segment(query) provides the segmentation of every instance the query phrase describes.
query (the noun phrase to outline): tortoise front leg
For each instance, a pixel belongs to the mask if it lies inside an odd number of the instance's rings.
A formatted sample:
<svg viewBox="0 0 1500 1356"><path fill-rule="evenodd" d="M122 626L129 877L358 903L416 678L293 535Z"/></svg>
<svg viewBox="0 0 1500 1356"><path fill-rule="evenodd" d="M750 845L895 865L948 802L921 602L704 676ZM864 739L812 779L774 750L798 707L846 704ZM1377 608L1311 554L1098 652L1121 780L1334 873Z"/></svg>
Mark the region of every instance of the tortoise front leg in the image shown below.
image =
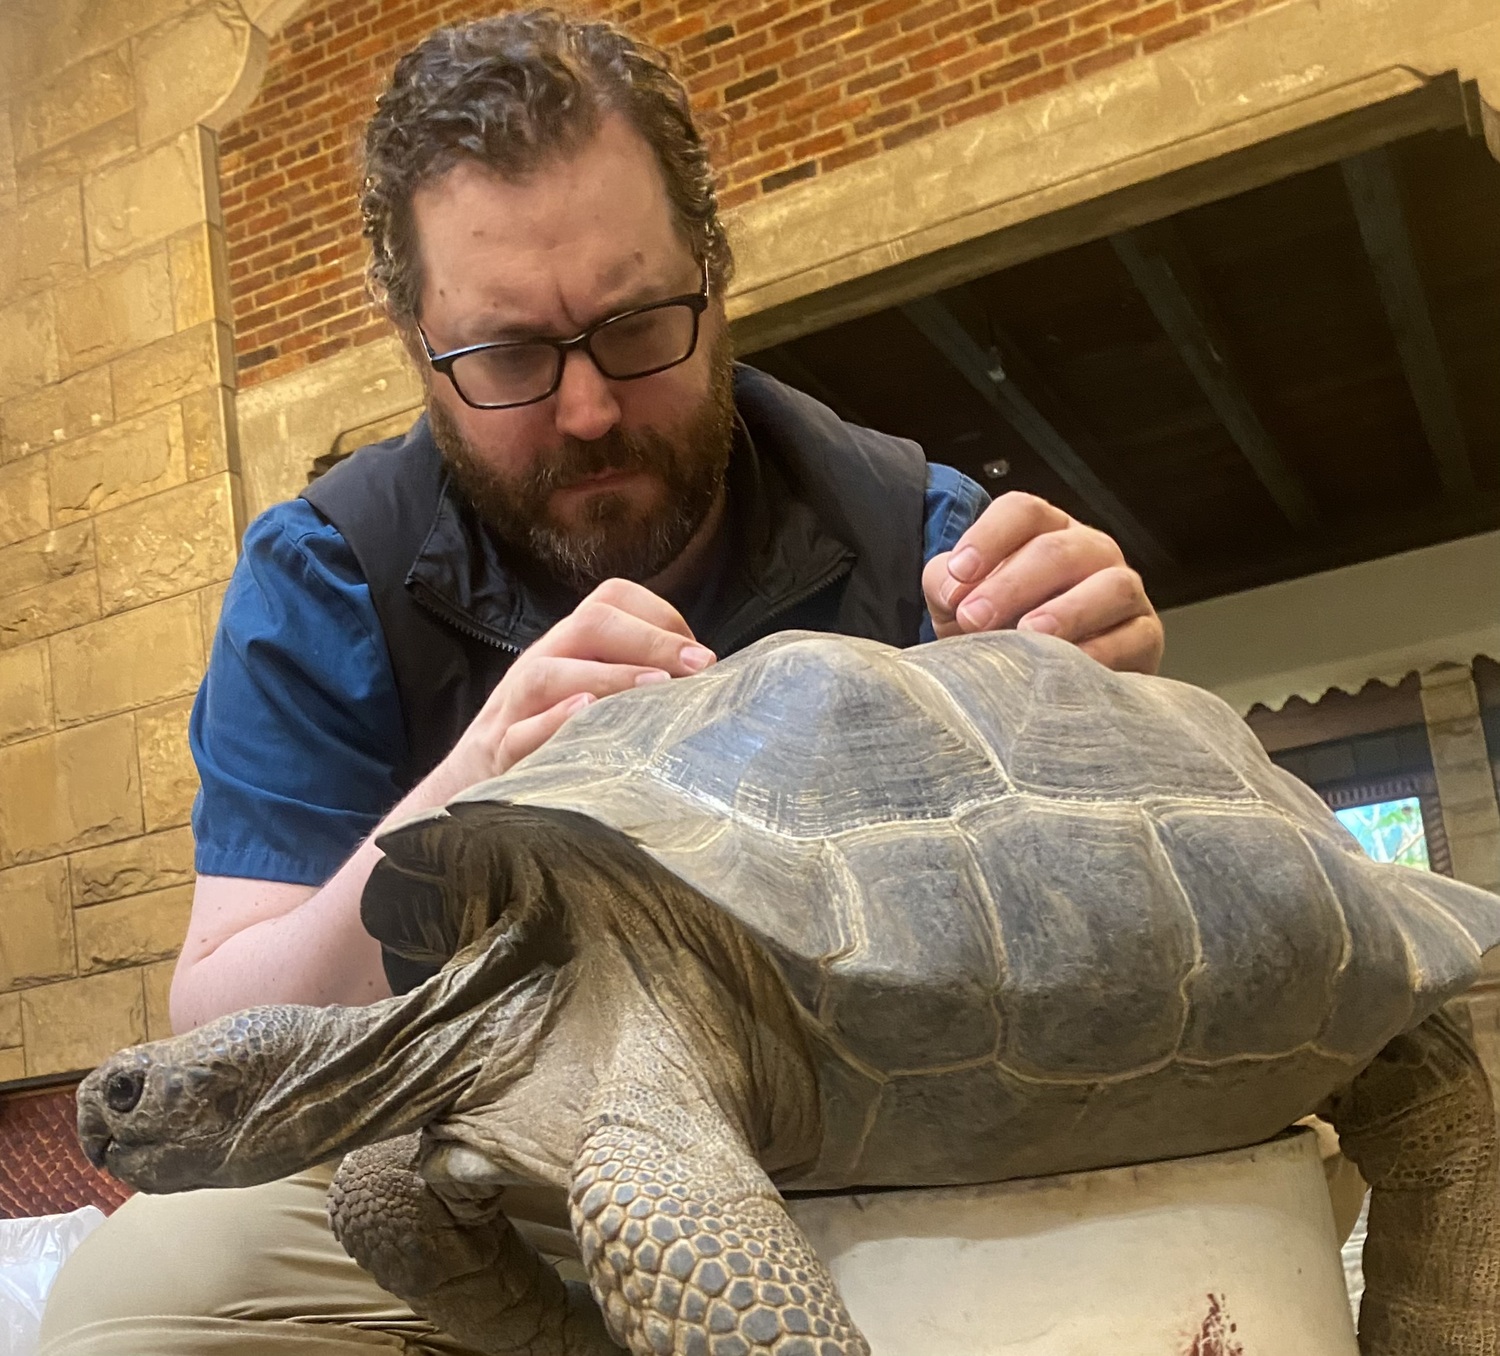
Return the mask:
<svg viewBox="0 0 1500 1356"><path fill-rule="evenodd" d="M1470 1041L1452 1017L1442 1011L1390 1043L1331 1108L1343 1148L1373 1188L1363 1266L1367 1283L1358 1326L1364 1356L1497 1356L1500 1352L1500 1167L1493 1102L1488 1080Z"/></svg>
<svg viewBox="0 0 1500 1356"><path fill-rule="evenodd" d="M460 1221L416 1171L420 1136L408 1135L352 1152L343 1162L329 1191L328 1210L334 1233L356 1261L422 1317L475 1350L507 1356L619 1356L619 1349L608 1339L598 1307L581 1283L566 1283L494 1204L475 1205Z"/></svg>
<svg viewBox="0 0 1500 1356"><path fill-rule="evenodd" d="M786 1212L778 1192L737 1133L703 1109L697 1116L646 1090L632 1089L624 1097L599 1099L616 1107L589 1122L573 1171L569 1214L610 1334L637 1356L748 1356L868 1356L869 1348L847 1313L828 1272Z"/></svg>

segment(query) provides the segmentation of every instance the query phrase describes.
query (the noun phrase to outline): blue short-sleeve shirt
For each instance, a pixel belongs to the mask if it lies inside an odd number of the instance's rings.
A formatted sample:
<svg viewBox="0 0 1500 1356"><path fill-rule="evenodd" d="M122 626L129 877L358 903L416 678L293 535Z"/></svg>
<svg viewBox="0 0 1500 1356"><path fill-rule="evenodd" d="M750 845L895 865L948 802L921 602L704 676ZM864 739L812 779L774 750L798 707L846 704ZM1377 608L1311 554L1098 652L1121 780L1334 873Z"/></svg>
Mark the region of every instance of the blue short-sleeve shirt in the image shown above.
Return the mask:
<svg viewBox="0 0 1500 1356"><path fill-rule="evenodd" d="M317 886L326 882L401 797L394 773L407 752L404 725L390 659L368 586L342 536L304 499L275 505L251 524L226 595L207 672L192 711L189 736L201 783L192 814L199 874L264 879ZM929 464L924 509L924 560L949 550L990 501L981 487L951 468ZM932 638L931 620L923 620L923 639Z"/></svg>

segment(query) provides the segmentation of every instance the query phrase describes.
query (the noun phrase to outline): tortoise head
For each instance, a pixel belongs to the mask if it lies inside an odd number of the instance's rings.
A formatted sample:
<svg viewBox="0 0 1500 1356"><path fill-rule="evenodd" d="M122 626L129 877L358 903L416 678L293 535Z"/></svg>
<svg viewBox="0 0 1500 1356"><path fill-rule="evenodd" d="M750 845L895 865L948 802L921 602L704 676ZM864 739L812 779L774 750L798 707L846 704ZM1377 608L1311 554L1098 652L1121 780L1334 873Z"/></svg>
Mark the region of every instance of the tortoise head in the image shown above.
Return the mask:
<svg viewBox="0 0 1500 1356"><path fill-rule="evenodd" d="M264 1095L282 1080L288 1068L317 1041L317 1028L325 1015L318 1009L284 1006L253 1009L227 1016L184 1035L120 1051L86 1077L77 1093L79 1138L89 1160L124 1181L145 1190L163 1192L203 1186L241 1185L278 1176L277 1164L298 1158L307 1127L293 1118L284 1121L280 1134L265 1135ZM242 1152L248 1134L259 1140L255 1153ZM287 1172L303 1165L292 1161Z"/></svg>

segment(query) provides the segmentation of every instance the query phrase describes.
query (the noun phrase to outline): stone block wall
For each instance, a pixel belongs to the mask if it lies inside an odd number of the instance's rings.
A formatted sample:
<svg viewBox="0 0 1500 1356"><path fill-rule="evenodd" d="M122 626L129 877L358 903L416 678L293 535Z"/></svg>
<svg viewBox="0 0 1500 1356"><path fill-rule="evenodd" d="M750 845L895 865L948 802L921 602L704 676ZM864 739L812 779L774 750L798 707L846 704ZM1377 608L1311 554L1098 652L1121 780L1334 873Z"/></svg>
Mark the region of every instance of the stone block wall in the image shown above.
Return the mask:
<svg viewBox="0 0 1500 1356"><path fill-rule="evenodd" d="M237 543L230 336L214 135L204 123L233 91L265 41L240 7L178 0L61 0L50 6L6 6L0 18L0 1084L79 1070L117 1046L166 1032L170 964L186 928L192 885L191 805L196 783L185 728Z"/></svg>
<svg viewBox="0 0 1500 1356"><path fill-rule="evenodd" d="M618 0L579 7L619 21L672 54L714 139L726 210L1014 104L1047 94L1137 56L1147 55L1273 8L1285 0L768 0ZM327 0L306 11L274 41L262 93L222 140L223 197L240 379L245 386L286 375L386 332L364 301L363 252L355 206L359 130L396 57L432 27L496 12L489 0Z"/></svg>

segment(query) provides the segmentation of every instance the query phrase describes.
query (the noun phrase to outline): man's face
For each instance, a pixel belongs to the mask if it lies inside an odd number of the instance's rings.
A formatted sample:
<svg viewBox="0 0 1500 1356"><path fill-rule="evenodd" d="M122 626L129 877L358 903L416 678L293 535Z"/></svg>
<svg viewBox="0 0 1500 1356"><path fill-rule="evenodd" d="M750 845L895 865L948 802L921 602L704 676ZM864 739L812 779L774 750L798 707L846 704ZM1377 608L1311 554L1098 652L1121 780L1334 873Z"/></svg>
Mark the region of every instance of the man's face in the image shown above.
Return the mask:
<svg viewBox="0 0 1500 1356"><path fill-rule="evenodd" d="M697 348L684 364L632 381L610 381L582 351L569 353L558 392L542 402L507 410L475 410L463 402L447 377L424 366L433 435L464 491L505 541L582 591L609 575L649 580L679 554L702 522L723 484L732 428L731 358L721 302L715 298L702 318ZM699 290L701 269L674 226L661 173L647 144L623 119L610 115L583 150L513 182L474 162L464 161L414 194L413 211L424 278L417 318L434 352L499 340L572 337L601 319L628 309Z"/></svg>

